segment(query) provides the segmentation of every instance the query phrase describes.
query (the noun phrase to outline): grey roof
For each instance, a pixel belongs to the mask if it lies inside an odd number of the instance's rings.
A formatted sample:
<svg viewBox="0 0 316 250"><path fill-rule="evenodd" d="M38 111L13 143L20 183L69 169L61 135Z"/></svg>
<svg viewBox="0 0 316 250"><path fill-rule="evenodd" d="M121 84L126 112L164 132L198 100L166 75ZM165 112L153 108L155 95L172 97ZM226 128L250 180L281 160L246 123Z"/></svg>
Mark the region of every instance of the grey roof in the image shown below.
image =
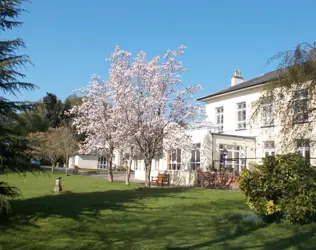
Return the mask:
<svg viewBox="0 0 316 250"><path fill-rule="evenodd" d="M270 72L256 78L251 79L244 82L231 87L225 89L214 93L197 99L198 101L202 101L209 98L228 93L243 89L250 88L248 87L258 86L266 83L267 82L278 78L280 74L280 70L277 70Z"/></svg>

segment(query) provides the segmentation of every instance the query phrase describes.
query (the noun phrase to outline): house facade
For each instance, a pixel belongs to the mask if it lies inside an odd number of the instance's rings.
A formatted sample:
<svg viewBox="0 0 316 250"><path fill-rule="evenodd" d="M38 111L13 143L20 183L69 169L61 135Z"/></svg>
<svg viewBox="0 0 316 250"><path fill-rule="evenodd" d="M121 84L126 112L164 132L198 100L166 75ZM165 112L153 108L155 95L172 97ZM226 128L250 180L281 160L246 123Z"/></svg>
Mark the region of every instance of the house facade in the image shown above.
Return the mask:
<svg viewBox="0 0 316 250"><path fill-rule="evenodd" d="M94 154L77 154L69 158L69 166L67 167L71 168L75 165L79 166L80 168L89 169L100 169L107 170L108 168L108 160L106 156L101 156ZM123 165L123 160L121 155L120 152L116 151L114 152L113 165L114 170L115 168Z"/></svg>
<svg viewBox="0 0 316 250"><path fill-rule="evenodd" d="M202 123L195 124L187 133L192 136L192 147L191 151L179 149L174 150L170 152L166 152L164 158L154 160L152 166L152 176L156 176L159 172L167 172L170 176L172 184L181 185L194 185L196 176L196 168L204 169L224 167L236 172L238 172L243 168L249 168L252 164L261 163L264 156L293 152L298 152L310 160L312 164L316 163L312 156L315 155L315 149L310 142L313 140L316 130L312 127L312 131L303 138L293 138L293 144L285 146L282 142L281 127L277 109L274 105L273 98L266 100L260 107L259 114L253 117L255 103L261 98L266 83L278 78L279 72L273 71L253 79L245 81L241 75L240 71L236 70L232 76L230 86L222 90L200 98L197 100L204 102L206 111L207 119ZM295 102L293 114L288 114L301 119L295 126L300 126L303 131L306 120L307 95L303 87L298 94L298 98ZM144 164L142 160L132 162L135 170L135 178L145 180Z"/></svg>

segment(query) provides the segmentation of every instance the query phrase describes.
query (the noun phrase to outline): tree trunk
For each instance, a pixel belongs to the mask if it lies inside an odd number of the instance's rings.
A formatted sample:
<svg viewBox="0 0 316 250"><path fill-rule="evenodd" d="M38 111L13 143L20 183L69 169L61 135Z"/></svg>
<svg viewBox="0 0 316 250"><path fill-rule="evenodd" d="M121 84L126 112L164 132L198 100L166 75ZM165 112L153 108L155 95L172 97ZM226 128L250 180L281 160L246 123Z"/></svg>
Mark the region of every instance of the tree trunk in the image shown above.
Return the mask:
<svg viewBox="0 0 316 250"><path fill-rule="evenodd" d="M57 162L53 161L52 162L52 173L54 173L55 167L55 163Z"/></svg>
<svg viewBox="0 0 316 250"><path fill-rule="evenodd" d="M145 160L145 186L146 188L150 188L151 184L151 179L150 181L151 175L151 161L153 160Z"/></svg>
<svg viewBox="0 0 316 250"><path fill-rule="evenodd" d="M130 185L130 177L131 171L132 159L130 156L130 158L127 165L126 176L126 185Z"/></svg>
<svg viewBox="0 0 316 250"><path fill-rule="evenodd" d="M66 164L65 162L66 166L66 175L68 176L69 162L69 160L66 160Z"/></svg>
<svg viewBox="0 0 316 250"><path fill-rule="evenodd" d="M108 180L109 182L113 182L113 177L112 164L112 160L113 158L111 154L109 160L108 176Z"/></svg>

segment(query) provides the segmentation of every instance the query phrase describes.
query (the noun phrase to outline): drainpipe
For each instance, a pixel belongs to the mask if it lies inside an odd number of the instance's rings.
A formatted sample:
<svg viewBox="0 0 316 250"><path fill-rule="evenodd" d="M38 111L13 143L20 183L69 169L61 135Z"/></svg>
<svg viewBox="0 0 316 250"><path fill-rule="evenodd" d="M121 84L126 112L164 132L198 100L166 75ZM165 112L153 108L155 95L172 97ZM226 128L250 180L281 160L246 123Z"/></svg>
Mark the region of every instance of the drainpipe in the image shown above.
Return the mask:
<svg viewBox="0 0 316 250"><path fill-rule="evenodd" d="M210 130L211 137L212 139L211 143L212 143L211 151L212 149L212 160L211 165L213 169L214 167L214 163L213 154L214 156L213 152L214 146L213 148L214 144L214 136L211 132Z"/></svg>

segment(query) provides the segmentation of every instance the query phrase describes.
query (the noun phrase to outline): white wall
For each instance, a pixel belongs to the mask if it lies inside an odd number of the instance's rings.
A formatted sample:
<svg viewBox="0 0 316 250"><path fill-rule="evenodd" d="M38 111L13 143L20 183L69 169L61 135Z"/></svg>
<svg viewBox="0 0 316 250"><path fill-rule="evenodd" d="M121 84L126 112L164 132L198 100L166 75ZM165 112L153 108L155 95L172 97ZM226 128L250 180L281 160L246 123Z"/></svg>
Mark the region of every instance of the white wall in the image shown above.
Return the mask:
<svg viewBox="0 0 316 250"><path fill-rule="evenodd" d="M256 143L255 147L256 149L256 153L255 157L259 159L263 157L263 141L275 141L276 149L277 152L277 146L278 134L280 129L279 127L261 128L260 126L260 122L250 124L250 120L253 109L253 103L260 98L263 88L262 86L258 86L250 89L243 90L236 92L230 93L220 96L212 98L206 101L206 113L209 119L216 125L216 107L224 107L224 116L223 133L225 134L243 136L252 137L256 137ZM237 104L242 102L246 102L246 115L247 129L243 130L237 130Z"/></svg>
<svg viewBox="0 0 316 250"><path fill-rule="evenodd" d="M260 98L262 94L263 86L258 86L248 89L209 98L205 101L206 105L206 113L210 121L216 124L216 107L224 107L224 115L223 134L253 137L256 137L256 146L255 144L257 162L260 162L260 158L264 157L263 145L265 141L274 141L276 154L282 154L295 151L295 144L291 145L283 145L287 135L280 135L282 127L277 107L275 107L274 127L261 128L260 119L260 113L257 117L256 121L250 123L250 118L252 114L254 102ZM301 134L304 134L306 139L314 140L316 132L316 126L314 126L310 132L305 132L312 127L307 124L298 124L295 130L291 130L291 140L298 139ZM247 130L237 130L237 104L242 102L246 102L247 122ZM315 147L311 146L311 157L315 157L316 149ZM285 102L289 101L285 93L284 103ZM316 163L316 161L311 161L312 165ZM311 119L313 119L311 113L310 115ZM291 116L294 114L289 114L287 115Z"/></svg>
<svg viewBox="0 0 316 250"><path fill-rule="evenodd" d="M94 155L76 155L74 156L69 158L69 167L73 167L71 166L76 165L80 168L95 169L97 169L98 163L98 156ZM113 167L115 166L119 166L123 165L121 154L117 151L115 151L114 154L115 156L113 162Z"/></svg>
<svg viewBox="0 0 316 250"><path fill-rule="evenodd" d="M209 119L216 125L216 107L224 107L224 129L223 133L228 134L244 136L257 136L260 131L258 130L250 130L249 124L246 130L237 130L237 103L246 102L246 110L247 120L249 121L251 110L252 103L260 98L260 94L263 87L259 87L251 89L240 91L241 92L232 93L212 98L206 101L206 113Z"/></svg>
<svg viewBox="0 0 316 250"><path fill-rule="evenodd" d="M71 166L76 165L80 168L95 169L97 169L98 157L93 155L75 155L74 157L70 157L69 160L69 167L73 167Z"/></svg>

